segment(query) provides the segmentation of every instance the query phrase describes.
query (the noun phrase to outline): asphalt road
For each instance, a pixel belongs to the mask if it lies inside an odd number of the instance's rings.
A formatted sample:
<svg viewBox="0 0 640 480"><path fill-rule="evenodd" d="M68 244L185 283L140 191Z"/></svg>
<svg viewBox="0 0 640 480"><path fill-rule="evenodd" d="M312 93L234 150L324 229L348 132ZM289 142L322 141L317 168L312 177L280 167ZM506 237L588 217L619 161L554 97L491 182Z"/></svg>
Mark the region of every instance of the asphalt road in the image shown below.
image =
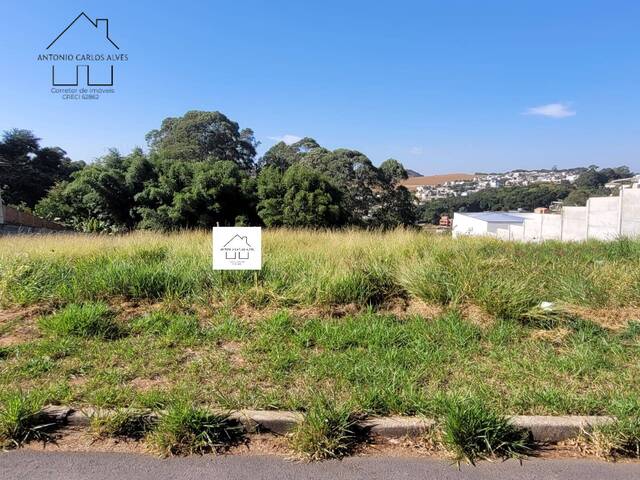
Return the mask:
<svg viewBox="0 0 640 480"><path fill-rule="evenodd" d="M580 459L563 460L534 459L525 461L522 466L516 461L488 463L483 461L478 467L463 465L460 471L448 462L440 460L412 458L356 457L343 460L309 464L289 462L278 457L262 456L235 456L172 458L162 460L151 456L111 453L100 453L38 452L22 450L0 454L0 479L51 480L108 479L126 480L203 479L276 479L280 480L297 479L329 480L356 479L370 480L377 479L434 479L441 480L456 479L492 479L525 480L542 479L611 480L640 478L640 463L610 463Z"/></svg>

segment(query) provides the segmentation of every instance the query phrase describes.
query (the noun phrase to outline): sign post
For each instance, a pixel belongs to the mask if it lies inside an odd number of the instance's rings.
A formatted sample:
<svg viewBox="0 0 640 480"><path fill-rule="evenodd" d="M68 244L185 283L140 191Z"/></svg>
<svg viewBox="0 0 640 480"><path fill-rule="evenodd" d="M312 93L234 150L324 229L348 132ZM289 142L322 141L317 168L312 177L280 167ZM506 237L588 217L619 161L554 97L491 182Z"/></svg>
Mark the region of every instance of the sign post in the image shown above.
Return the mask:
<svg viewBox="0 0 640 480"><path fill-rule="evenodd" d="M261 240L261 227L213 227L213 270L261 270L262 263Z"/></svg>

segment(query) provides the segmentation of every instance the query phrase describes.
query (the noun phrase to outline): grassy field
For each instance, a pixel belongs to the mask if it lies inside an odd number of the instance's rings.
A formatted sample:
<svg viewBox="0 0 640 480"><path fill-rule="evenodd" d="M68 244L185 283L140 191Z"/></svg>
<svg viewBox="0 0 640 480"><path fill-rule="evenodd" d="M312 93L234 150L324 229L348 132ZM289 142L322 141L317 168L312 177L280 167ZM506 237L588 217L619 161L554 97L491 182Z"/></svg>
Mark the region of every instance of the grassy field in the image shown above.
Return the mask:
<svg viewBox="0 0 640 480"><path fill-rule="evenodd" d="M459 398L473 399L504 414L638 414L640 397L640 242L624 240L608 243L526 245L481 239L453 239L412 231L377 232L321 232L270 230L263 234L264 269L260 272L212 272L209 231L167 234L140 233L119 237L74 235L0 238L0 397L18 390L36 392L41 400L81 406L162 408L176 398L191 398L201 404L229 408L289 409L307 410L319 393L353 413L442 415Z"/></svg>

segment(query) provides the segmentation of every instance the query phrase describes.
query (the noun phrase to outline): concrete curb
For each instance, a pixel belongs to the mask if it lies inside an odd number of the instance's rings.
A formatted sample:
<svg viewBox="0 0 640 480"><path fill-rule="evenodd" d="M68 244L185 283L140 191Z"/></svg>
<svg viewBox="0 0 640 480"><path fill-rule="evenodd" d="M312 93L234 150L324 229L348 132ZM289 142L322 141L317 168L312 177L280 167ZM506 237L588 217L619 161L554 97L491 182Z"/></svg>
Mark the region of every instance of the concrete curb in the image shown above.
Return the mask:
<svg viewBox="0 0 640 480"><path fill-rule="evenodd" d="M510 418L512 424L520 428L530 431L534 440L543 443L555 443L577 437L583 431L590 432L594 427L614 423L616 418L607 416L514 416Z"/></svg>
<svg viewBox="0 0 640 480"><path fill-rule="evenodd" d="M534 441L542 443L554 443L575 438L583 431L591 431L594 427L615 422L615 418L608 416L514 416L509 418L514 425L530 432ZM420 438L437 427L437 422L433 419L417 417L391 416L364 419L359 424L362 428L368 430L370 434L381 439L407 438ZM280 435L288 433L305 418L301 412L280 411L241 410L232 413L229 417L240 422L248 433L269 432ZM76 410L63 406L47 406L41 411L42 416L52 423L64 424L77 427L87 427L90 423L90 418L98 411L93 409Z"/></svg>

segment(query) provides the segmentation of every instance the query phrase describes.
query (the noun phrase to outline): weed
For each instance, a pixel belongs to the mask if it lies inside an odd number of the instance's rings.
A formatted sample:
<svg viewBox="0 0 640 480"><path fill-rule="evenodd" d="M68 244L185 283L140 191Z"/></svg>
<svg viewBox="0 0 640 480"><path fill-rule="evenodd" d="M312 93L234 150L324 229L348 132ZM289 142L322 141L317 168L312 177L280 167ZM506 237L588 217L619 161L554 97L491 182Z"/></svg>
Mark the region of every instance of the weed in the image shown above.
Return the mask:
<svg viewBox="0 0 640 480"><path fill-rule="evenodd" d="M45 431L49 424L43 423L39 414L44 402L42 396L35 393L27 394L19 391L10 393L3 398L0 407L0 448L13 448L21 446L24 443L34 440L41 440L45 441L49 438Z"/></svg>
<svg viewBox="0 0 640 480"><path fill-rule="evenodd" d="M622 418L613 423L596 427L592 432L585 434L588 442L595 455L608 459L614 460L621 457L628 458L640 458L640 418L636 417Z"/></svg>
<svg viewBox="0 0 640 480"><path fill-rule="evenodd" d="M474 465L477 460L491 457L510 458L520 458L531 451L529 434L515 427L505 418L492 411L476 400L452 400L447 408L443 420L443 443L452 451L458 464L464 459Z"/></svg>
<svg viewBox="0 0 640 480"><path fill-rule="evenodd" d="M147 412L136 411L129 409L118 409L114 412L100 410L90 415L90 430L93 436L97 438L116 437L136 439L142 439L154 426L156 417Z"/></svg>
<svg viewBox="0 0 640 480"><path fill-rule="evenodd" d="M213 413L205 409L197 407L186 401L181 400L172 405L164 412L160 414L156 427L147 437L154 449L162 456L214 453L223 451L240 440L244 434L242 428L237 422L230 420L228 415Z"/></svg>
<svg viewBox="0 0 640 480"><path fill-rule="evenodd" d="M319 396L311 405L307 411L303 420L295 429L290 439L291 446L294 451L305 458L312 461L336 458L340 458L351 453L362 440L362 433L358 429L355 416L347 405L339 405L323 396Z"/></svg>
<svg viewBox="0 0 640 480"><path fill-rule="evenodd" d="M106 304L102 303L85 303L81 304L71 304L56 313L41 318L39 324L42 329L59 337L69 336L84 337L88 338L95 337L106 339L112 339L120 337L123 333L122 329L114 319L112 312Z"/></svg>
<svg viewBox="0 0 640 480"><path fill-rule="evenodd" d="M174 340L183 340L196 338L200 333L200 327L196 317L189 315L178 315L165 312L153 312L137 318L132 321L131 326L132 332L146 334L161 335Z"/></svg>

